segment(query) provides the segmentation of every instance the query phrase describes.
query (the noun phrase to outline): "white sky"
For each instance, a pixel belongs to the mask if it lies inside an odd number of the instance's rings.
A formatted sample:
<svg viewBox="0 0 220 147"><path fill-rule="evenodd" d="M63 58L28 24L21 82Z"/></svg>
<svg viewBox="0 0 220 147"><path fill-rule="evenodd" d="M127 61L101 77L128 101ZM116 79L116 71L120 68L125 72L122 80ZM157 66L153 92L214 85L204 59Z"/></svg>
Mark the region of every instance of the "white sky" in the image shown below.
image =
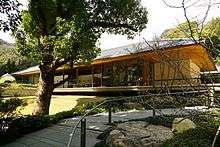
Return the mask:
<svg viewBox="0 0 220 147"><path fill-rule="evenodd" d="M165 5L162 0L142 0L142 5L148 9L148 16L149 22L148 20L147 28L144 30L132 40L128 40L126 36L118 35L110 35L106 33L104 33L97 44L102 49L106 49L120 46L136 42L143 41L143 37L148 40L153 40L151 39L155 36L159 36L164 30L174 26L181 22L185 21L184 15L182 9L178 9L170 8ZM196 3L196 6L189 9L188 12L189 17L192 18L199 20L204 16L207 8L207 4L209 0L200 0L199 3ZM210 18L220 16L220 5L216 5L212 7L211 8L211 9L208 16L209 16L207 20L210 20ZM14 39L7 33L0 32L0 38L9 42L14 42ZM180 5L182 0L166 0L167 3L174 5ZM199 0L185 0L190 4L197 1ZM214 3L220 3L220 0L211 0L213 4ZM24 1L26 0L21 0Z"/></svg>

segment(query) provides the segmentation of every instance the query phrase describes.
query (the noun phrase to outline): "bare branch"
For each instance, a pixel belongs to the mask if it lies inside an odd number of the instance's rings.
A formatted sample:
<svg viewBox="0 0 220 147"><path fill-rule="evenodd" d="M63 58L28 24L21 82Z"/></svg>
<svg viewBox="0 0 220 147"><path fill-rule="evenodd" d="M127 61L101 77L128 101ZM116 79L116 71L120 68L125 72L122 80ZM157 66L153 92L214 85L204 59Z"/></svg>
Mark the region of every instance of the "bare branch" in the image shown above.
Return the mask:
<svg viewBox="0 0 220 147"><path fill-rule="evenodd" d="M182 6L184 13L184 17L186 18L190 32L190 36L195 43L197 43L197 42L193 34L193 32L191 24L189 19L187 15L187 8L185 6L185 0L182 0Z"/></svg>
<svg viewBox="0 0 220 147"><path fill-rule="evenodd" d="M183 8L181 4L181 6L177 6L169 4L164 0L162 0L165 5L171 8L179 8L177 9L182 8ZM198 0L196 1L191 4L187 6L184 7L188 8L191 7L198 3L200 0Z"/></svg>
<svg viewBox="0 0 220 147"><path fill-rule="evenodd" d="M165 5L171 8L182 8L182 6L177 6L168 4L165 0L162 0Z"/></svg>
<svg viewBox="0 0 220 147"><path fill-rule="evenodd" d="M209 0L209 3L207 9L205 13L205 15L201 23L201 28L199 34L199 39L200 41L202 37L202 33L204 28L204 24L208 16L209 10L210 12L211 4L211 0Z"/></svg>

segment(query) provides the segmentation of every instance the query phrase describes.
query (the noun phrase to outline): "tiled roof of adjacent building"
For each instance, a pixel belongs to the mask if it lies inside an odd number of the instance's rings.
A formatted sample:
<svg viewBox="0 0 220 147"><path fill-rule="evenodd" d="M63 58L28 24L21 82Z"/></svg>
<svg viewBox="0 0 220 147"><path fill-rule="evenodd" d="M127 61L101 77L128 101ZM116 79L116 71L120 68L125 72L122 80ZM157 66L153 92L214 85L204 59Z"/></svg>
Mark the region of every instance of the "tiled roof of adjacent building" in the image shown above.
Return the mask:
<svg viewBox="0 0 220 147"><path fill-rule="evenodd" d="M11 75L24 75L28 74L39 73L40 72L39 65L31 67L28 68L17 72L11 73Z"/></svg>

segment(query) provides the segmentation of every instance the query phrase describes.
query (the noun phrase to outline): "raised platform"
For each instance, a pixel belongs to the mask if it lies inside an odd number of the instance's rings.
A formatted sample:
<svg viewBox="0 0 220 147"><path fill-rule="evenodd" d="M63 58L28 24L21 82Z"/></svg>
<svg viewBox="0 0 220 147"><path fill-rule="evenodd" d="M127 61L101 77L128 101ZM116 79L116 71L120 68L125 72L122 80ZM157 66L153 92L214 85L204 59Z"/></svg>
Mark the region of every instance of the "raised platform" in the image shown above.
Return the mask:
<svg viewBox="0 0 220 147"><path fill-rule="evenodd" d="M84 93L89 94L111 94L120 93L122 94L127 93L131 94L132 93L143 92L152 88L152 86L119 86L115 87L83 87L67 88L58 88L54 89L54 94L86 94Z"/></svg>
<svg viewBox="0 0 220 147"><path fill-rule="evenodd" d="M94 95L105 94L111 95L111 94L115 95L116 94L128 95L132 94L136 94L140 92L143 92L152 91L150 92L157 91L196 91L206 90L212 85L206 86L208 85L194 85L196 86L188 85L178 85L170 87L162 87L158 85L159 86L125 86L107 87L83 87L65 88L58 88L54 89L54 94L90 94Z"/></svg>

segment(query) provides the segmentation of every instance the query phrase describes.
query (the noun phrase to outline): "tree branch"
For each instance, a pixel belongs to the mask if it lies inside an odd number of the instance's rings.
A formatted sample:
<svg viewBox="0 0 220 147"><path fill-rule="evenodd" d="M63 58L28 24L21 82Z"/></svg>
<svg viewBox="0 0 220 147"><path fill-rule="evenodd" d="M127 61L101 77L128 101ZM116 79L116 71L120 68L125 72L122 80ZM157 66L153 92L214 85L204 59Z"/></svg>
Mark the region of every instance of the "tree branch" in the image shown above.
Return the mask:
<svg viewBox="0 0 220 147"><path fill-rule="evenodd" d="M182 6L177 6L168 4L166 1L167 0L162 0L165 5L171 8L182 8Z"/></svg>
<svg viewBox="0 0 220 147"><path fill-rule="evenodd" d="M55 70L61 66L65 64L69 61L70 61L70 58L62 59L61 60L60 58L56 60L52 66L52 70Z"/></svg>
<svg viewBox="0 0 220 147"><path fill-rule="evenodd" d="M126 28L131 30L137 32L138 30L132 26L128 24L120 23L116 23L101 21L92 21L89 23L89 27L93 28L91 27L98 27L96 26L104 28L111 28L109 27L115 28L119 28L117 27L122 28Z"/></svg>
<svg viewBox="0 0 220 147"><path fill-rule="evenodd" d="M165 5L171 8L179 8L177 9L182 8L183 8L181 4L181 6L172 5L166 2L166 0L162 0ZM189 6L184 6L187 8L188 8L195 5L196 4L201 0L198 0L194 2L193 3L188 5Z"/></svg>
<svg viewBox="0 0 220 147"><path fill-rule="evenodd" d="M58 82L54 84L54 88L56 88L62 85L69 80L69 76L63 80Z"/></svg>
<svg viewBox="0 0 220 147"><path fill-rule="evenodd" d="M190 36L195 43L197 43L197 42L194 36L193 37L193 32L191 24L189 19L187 15L185 4L185 0L182 0L182 6L184 13L184 17L185 17L188 24L188 25L190 32Z"/></svg>
<svg viewBox="0 0 220 147"><path fill-rule="evenodd" d="M210 12L211 4L211 0L209 0L209 3L207 9L205 13L205 15L201 23L201 28L199 34L199 40L201 40L204 27L204 24L208 16L209 10Z"/></svg>

